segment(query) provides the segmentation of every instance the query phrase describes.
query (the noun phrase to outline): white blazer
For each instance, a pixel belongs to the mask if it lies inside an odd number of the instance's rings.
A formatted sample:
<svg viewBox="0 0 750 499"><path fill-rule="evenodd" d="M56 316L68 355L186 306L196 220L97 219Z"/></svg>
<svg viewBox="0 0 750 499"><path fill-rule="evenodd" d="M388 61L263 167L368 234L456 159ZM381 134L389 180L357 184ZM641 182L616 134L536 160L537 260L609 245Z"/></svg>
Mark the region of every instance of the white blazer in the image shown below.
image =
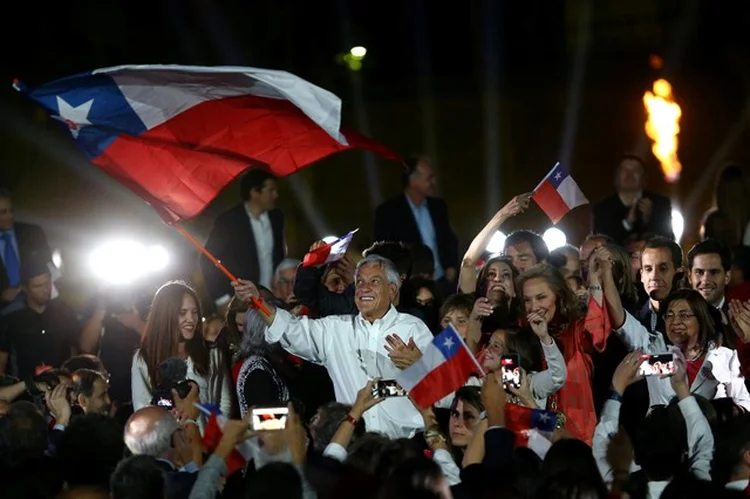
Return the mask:
<svg viewBox="0 0 750 499"><path fill-rule="evenodd" d="M737 404L750 411L750 394L747 389L740 368L740 363L736 351L725 347L717 347L710 343L701 369L690 387L691 393L710 399L730 397ZM663 353L669 351L662 333L657 331L651 333L636 319L630 314L626 312L626 319L624 325L615 332L626 344L631 352L639 349L646 353ZM650 406L659 405L665 405L676 395L668 378L663 379L658 376L648 376L647 380L650 397Z"/></svg>
<svg viewBox="0 0 750 499"><path fill-rule="evenodd" d="M221 372L224 368L219 350L214 348L210 352L211 358L210 372L207 377L201 376L195 371L193 360L189 356L186 361L187 365L187 378L197 383L199 388L200 403L218 405L225 416L231 416L232 405L231 400L231 386L230 373L224 372L222 377ZM151 405L152 393L152 387L146 364L138 350L134 355L131 370L132 401L135 412L143 407ZM202 417L197 421L202 434L206 421L205 416ZM217 386L221 377L221 387Z"/></svg>

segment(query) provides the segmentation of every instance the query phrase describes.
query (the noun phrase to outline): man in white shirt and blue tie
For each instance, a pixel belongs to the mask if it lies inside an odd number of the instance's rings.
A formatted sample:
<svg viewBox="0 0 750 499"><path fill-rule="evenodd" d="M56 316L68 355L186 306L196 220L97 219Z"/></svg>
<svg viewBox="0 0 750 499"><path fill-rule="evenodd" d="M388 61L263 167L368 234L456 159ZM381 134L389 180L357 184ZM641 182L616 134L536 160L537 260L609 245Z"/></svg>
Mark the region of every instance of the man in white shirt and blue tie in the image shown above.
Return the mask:
<svg viewBox="0 0 750 499"><path fill-rule="evenodd" d="M304 359L326 367L333 383L337 401L351 404L355 402L357 392L374 378L393 379L400 370L418 358L434 337L422 321L410 315L399 313L393 304L400 286L400 275L391 261L376 255L370 255L359 262L355 274L355 302L360 314L333 316L317 319L293 316L285 310L275 308L266 303L271 315L265 318L267 323L266 340L269 344L279 342L285 350ZM368 431L380 432L392 438L412 437L423 426L422 417L406 397L392 397L363 414ZM246 301L251 296L258 296L257 288L251 282L242 280L234 284L237 295ZM390 335L396 335L401 339L400 346L386 348Z"/></svg>

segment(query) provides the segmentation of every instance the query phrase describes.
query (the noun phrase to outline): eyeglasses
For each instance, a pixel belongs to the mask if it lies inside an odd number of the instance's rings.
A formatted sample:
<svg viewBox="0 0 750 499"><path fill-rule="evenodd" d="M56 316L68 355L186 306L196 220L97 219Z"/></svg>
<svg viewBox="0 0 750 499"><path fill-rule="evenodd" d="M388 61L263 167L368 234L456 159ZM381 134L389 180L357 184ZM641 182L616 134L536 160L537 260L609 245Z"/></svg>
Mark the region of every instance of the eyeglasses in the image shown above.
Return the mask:
<svg viewBox="0 0 750 499"><path fill-rule="evenodd" d="M695 317L695 313L682 311L676 314L673 312L668 312L664 318L665 322L672 322L676 320L674 319L679 319L680 322L685 322L694 317Z"/></svg>

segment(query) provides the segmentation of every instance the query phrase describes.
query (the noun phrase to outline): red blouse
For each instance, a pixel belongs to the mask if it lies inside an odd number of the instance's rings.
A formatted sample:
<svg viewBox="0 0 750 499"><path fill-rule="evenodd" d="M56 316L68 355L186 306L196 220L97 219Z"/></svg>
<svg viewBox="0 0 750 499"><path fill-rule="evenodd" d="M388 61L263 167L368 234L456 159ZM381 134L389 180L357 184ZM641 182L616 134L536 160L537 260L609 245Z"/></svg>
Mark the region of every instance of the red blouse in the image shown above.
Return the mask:
<svg viewBox="0 0 750 499"><path fill-rule="evenodd" d="M567 378L562 388L554 395L548 399L548 410L563 412L566 419L565 429L574 437L591 445L594 432L597 423L592 390L593 367L592 354L595 350L601 353L605 349L608 337L612 330L609 316L605 305L599 305L593 297L589 301L587 315L567 326L556 339L566 362Z"/></svg>

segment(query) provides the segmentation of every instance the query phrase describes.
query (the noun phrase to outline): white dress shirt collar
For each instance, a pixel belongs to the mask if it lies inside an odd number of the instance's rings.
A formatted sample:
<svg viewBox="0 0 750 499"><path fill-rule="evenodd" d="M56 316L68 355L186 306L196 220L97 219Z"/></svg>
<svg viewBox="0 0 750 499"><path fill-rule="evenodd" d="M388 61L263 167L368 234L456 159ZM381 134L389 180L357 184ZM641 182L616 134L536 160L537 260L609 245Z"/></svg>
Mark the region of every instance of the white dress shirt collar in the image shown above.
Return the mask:
<svg viewBox="0 0 750 499"><path fill-rule="evenodd" d="M392 303L387 312L380 318L375 320L372 324L363 316L361 312L357 315L357 321L363 326L368 327L373 326L384 327L388 327L396 321L398 317L398 313L396 309Z"/></svg>

